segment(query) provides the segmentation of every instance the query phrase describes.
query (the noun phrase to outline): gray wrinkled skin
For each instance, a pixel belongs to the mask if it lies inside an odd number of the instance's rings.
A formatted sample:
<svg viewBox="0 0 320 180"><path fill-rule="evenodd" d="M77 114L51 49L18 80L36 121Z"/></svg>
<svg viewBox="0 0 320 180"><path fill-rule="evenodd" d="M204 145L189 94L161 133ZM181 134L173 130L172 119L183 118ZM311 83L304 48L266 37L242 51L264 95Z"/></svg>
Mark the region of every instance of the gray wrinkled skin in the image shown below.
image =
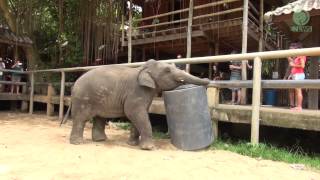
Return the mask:
<svg viewBox="0 0 320 180"><path fill-rule="evenodd" d="M152 128L149 120L148 111L154 96L159 92L167 90L171 90L183 84L207 85L209 81L192 76L177 68L173 65L149 60L144 66L136 68L132 68L116 65L107 66L94 69L84 74L76 81L72 91L72 105L71 110L73 118L73 124L70 139L70 144L79 144L83 142L83 133L86 121L95 118L93 123L92 136L93 141L102 141L106 140L105 127L105 118L127 117L132 122L132 126L130 136L128 143L131 145L140 145L141 149L152 150L154 146L152 139Z"/></svg>

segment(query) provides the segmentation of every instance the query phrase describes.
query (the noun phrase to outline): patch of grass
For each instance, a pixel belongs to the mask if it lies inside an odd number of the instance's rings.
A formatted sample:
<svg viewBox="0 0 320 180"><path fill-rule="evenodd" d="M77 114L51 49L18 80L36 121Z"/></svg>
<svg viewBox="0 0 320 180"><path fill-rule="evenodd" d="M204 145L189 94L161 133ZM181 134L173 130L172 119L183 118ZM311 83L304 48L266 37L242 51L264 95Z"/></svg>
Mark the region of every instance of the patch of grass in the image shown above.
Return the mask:
<svg viewBox="0 0 320 180"><path fill-rule="evenodd" d="M168 133L161 132L157 131L154 131L153 134L153 138L158 139L169 139L170 137Z"/></svg>
<svg viewBox="0 0 320 180"><path fill-rule="evenodd" d="M153 132L153 138L158 139L167 139L169 138L169 134L167 133L162 132L155 130ZM131 126L131 124L126 122L115 122L117 123L113 123L119 128L125 130L130 130Z"/></svg>
<svg viewBox="0 0 320 180"><path fill-rule="evenodd" d="M251 157L255 158L259 158L276 161L281 161L289 163L299 164L303 164L309 167L314 168L320 170L320 157L316 155L308 155L300 150L296 148L292 149L279 148L274 146L262 143L261 143L257 145L251 145L250 143L242 141L236 142L216 140L211 146L210 148L212 149L225 150L237 153Z"/></svg>
<svg viewBox="0 0 320 180"><path fill-rule="evenodd" d="M131 124L127 122L115 122L117 123L113 123L119 128L125 130L130 130L131 126Z"/></svg>

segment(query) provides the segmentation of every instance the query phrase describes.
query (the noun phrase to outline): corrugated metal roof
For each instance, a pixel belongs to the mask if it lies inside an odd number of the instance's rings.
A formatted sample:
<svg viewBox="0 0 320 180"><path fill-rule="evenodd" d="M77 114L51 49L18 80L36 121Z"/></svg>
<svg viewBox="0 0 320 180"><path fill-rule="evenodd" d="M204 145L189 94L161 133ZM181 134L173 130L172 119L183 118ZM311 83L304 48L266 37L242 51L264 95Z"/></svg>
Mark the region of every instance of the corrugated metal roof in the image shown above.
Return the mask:
<svg viewBox="0 0 320 180"><path fill-rule="evenodd" d="M265 13L265 20L270 19L271 16L277 16L285 14L289 14L293 12L298 12L302 10L306 11L310 11L314 9L320 9L320 0L298 0L294 2L293 2L281 7L279 7L273 11L268 11L270 12Z"/></svg>

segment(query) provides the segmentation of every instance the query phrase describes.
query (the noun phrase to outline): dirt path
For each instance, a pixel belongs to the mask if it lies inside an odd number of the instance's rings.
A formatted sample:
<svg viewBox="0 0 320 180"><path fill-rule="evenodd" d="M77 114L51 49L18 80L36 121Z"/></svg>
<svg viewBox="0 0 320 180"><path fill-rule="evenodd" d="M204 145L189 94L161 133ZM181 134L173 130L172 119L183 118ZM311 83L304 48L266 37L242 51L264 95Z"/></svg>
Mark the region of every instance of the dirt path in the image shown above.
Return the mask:
<svg viewBox="0 0 320 180"><path fill-rule="evenodd" d="M0 113L0 179L28 179L32 180L39 179L55 179L59 180L64 179L153 179L262 179L299 179L313 180L320 179L320 173L304 170L296 170L291 168L289 164L264 160L259 160L225 151L212 151L186 152L175 149L167 140L157 140L156 143L158 149L154 151L143 151L125 144L129 132L112 127L107 128L109 141L102 143L92 143L90 135L91 131L87 128L85 134L86 144L77 146L68 144L68 136L70 132L70 124L59 127L56 118L48 118L42 115L35 115L31 116L24 114Z"/></svg>

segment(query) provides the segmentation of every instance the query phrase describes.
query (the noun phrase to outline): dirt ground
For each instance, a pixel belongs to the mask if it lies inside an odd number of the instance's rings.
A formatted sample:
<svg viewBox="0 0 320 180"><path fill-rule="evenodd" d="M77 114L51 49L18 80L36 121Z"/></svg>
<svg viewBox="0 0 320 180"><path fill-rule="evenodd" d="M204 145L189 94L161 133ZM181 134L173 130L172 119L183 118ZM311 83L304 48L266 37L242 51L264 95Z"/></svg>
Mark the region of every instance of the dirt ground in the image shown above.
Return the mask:
<svg viewBox="0 0 320 180"><path fill-rule="evenodd" d="M49 118L43 115L37 115L17 114L2 112L0 115L0 180L8 179L12 180L25 179L35 180L54 179L121 179L198 179L280 179L299 179L313 180L320 179L320 173L310 170L301 170L293 169L289 164L264 160L255 159L248 157L225 151L215 150L206 150L195 152L187 152L176 149L172 146L168 140L156 140L157 151L143 151L135 147L127 146L126 141L129 133L114 126L107 126L108 142L96 143L91 141L91 132L89 127L86 128L85 135L86 143L82 145L69 145L68 138L70 131L70 123L61 127L60 128L56 117Z"/></svg>

